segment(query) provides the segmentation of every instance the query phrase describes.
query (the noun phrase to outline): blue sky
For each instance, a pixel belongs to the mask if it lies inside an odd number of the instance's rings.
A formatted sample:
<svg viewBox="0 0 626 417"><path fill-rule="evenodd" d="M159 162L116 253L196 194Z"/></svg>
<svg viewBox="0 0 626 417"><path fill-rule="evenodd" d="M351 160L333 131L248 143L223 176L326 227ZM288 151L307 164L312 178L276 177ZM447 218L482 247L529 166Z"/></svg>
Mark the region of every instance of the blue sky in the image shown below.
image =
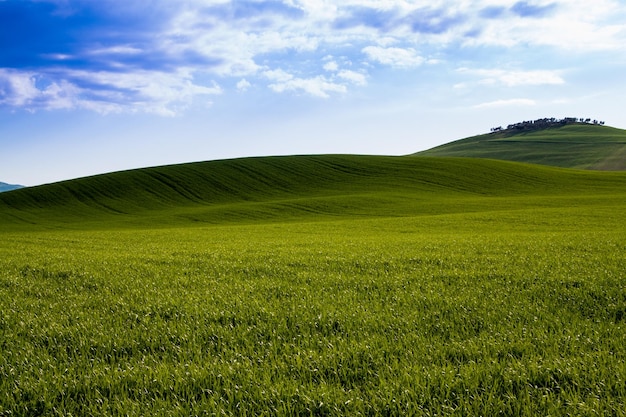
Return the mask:
<svg viewBox="0 0 626 417"><path fill-rule="evenodd" d="M537 0L517 1L495 0L249 0L235 1L213 0L0 0L0 181L33 185L130 168L247 156L336 153L403 155L475 134L488 132L491 127L542 117L590 117L626 129L626 4L621 0Z"/></svg>

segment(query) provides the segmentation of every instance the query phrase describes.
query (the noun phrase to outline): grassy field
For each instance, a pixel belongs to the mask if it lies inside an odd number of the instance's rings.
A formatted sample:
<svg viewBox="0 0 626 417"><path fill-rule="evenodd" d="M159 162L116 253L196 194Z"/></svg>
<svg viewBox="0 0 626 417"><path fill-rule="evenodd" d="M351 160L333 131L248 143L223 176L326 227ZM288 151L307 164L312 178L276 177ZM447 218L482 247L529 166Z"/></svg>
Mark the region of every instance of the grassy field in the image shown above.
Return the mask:
<svg viewBox="0 0 626 417"><path fill-rule="evenodd" d="M475 204L483 211L482 197L500 197L506 200L512 197L534 198L622 193L626 173L600 173L558 169L505 162L464 158L403 157L323 155L315 156L253 158L176 165L114 173L14 191L0 194L0 230L23 230L32 224L36 228L81 228L142 227L150 228L211 224L233 224L288 220L335 219L339 217L406 216L468 211Z"/></svg>
<svg viewBox="0 0 626 417"><path fill-rule="evenodd" d="M535 131L518 133L506 131L472 137L456 141L416 154L420 156L444 156L488 158L549 165L554 166L582 169L603 170L626 170L626 130L604 126L583 124L574 124Z"/></svg>
<svg viewBox="0 0 626 417"><path fill-rule="evenodd" d="M0 415L626 415L626 174L575 171L502 162L459 159L323 156L225 161L120 173L4 194L0 198Z"/></svg>

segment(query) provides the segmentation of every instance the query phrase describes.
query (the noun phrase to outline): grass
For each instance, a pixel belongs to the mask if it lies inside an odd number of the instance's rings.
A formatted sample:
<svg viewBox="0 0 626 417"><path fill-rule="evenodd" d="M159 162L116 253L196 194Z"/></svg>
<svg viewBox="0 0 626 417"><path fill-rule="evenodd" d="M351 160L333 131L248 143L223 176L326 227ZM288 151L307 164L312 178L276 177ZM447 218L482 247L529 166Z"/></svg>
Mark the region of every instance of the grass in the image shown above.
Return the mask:
<svg viewBox="0 0 626 417"><path fill-rule="evenodd" d="M626 254L626 174L566 170L487 160L321 156L227 161L135 171L3 194L0 200L0 415L626 415Z"/></svg>
<svg viewBox="0 0 626 417"><path fill-rule="evenodd" d="M208 224L317 219L360 216L400 216L467 210L467 198L537 196L553 197L560 195L593 193L598 194L621 192L625 177L624 173L598 174L536 166L532 167L508 162L457 158L418 158L369 156L329 155L317 156L254 158L187 164L121 172L26 189L0 194L0 230L20 230L32 223L37 228L87 228L184 226L190 223Z"/></svg>
<svg viewBox="0 0 626 417"><path fill-rule="evenodd" d="M419 156L446 156L488 158L540 164L570 168L600 170L626 170L626 131L610 127L584 124L575 124L561 127L521 133L502 132L476 136L449 143L417 154Z"/></svg>

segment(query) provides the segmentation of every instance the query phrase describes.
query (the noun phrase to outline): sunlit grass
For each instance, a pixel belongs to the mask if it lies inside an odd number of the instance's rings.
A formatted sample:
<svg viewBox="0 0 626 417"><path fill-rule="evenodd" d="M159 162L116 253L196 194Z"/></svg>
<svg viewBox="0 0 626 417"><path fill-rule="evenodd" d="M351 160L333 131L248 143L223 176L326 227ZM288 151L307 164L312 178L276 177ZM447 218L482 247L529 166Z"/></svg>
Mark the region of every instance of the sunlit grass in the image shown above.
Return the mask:
<svg viewBox="0 0 626 417"><path fill-rule="evenodd" d="M253 160L254 176L226 177L251 168L245 161L225 162L217 171L234 194L219 194L220 184L198 186L215 165L172 167L164 170L181 181L175 194L165 190L142 193L146 176L161 177L164 171L132 172L20 192L2 197L0 233L0 415L19 415L624 415L626 392L626 199L624 174L587 173L489 161L453 160L406 161L400 158L344 157ZM235 187L236 181L257 176L264 178L286 175L275 189L260 182ZM70 199L62 190L70 190L79 199ZM280 160L292 167L289 176ZM125 183L131 190L115 188Z"/></svg>
<svg viewBox="0 0 626 417"><path fill-rule="evenodd" d="M619 414L624 411L625 386L626 252L625 210L612 217L591 208L570 208L445 215L409 218L197 228L4 234L0 250L0 298L2 342L0 365L0 411L5 415L67 414L80 415L225 414L273 415L314 414L520 415ZM560 225L576 221L578 226L561 229Z"/></svg>
<svg viewBox="0 0 626 417"><path fill-rule="evenodd" d="M137 227L143 228L186 226L190 224L234 224L292 220L326 220L339 218L405 216L466 211L468 203L480 210L489 209L490 203L482 197L500 198L496 208L506 199L513 199L512 208L525 199L581 198L587 195L621 195L626 178L626 173L597 173L518 164L508 162L462 158L426 158L339 155L254 158L188 164L121 172L58 183L0 194L0 230L23 230L31 225L37 228L103 229Z"/></svg>
<svg viewBox="0 0 626 417"><path fill-rule="evenodd" d="M514 130L476 136L452 142L417 154L421 156L447 156L489 158L581 169L606 170L626 170L626 130L604 126L584 124L572 124L564 126L530 131L515 132Z"/></svg>

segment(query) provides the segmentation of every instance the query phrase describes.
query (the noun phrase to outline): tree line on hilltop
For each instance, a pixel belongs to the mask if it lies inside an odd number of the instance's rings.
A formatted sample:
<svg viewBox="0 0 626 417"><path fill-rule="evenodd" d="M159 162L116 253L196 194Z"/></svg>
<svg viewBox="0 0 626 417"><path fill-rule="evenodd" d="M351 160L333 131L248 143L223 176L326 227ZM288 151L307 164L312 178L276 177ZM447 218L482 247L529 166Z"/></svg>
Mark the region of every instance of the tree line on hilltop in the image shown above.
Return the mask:
<svg viewBox="0 0 626 417"><path fill-rule="evenodd" d="M567 117L562 119L552 118L545 118L534 120L518 122L519 123L509 124L505 129L501 126L491 128L491 132L493 133L505 131L523 131L544 129L544 128L560 126L577 123L599 125L605 125L604 121L593 120L590 118L579 118Z"/></svg>

